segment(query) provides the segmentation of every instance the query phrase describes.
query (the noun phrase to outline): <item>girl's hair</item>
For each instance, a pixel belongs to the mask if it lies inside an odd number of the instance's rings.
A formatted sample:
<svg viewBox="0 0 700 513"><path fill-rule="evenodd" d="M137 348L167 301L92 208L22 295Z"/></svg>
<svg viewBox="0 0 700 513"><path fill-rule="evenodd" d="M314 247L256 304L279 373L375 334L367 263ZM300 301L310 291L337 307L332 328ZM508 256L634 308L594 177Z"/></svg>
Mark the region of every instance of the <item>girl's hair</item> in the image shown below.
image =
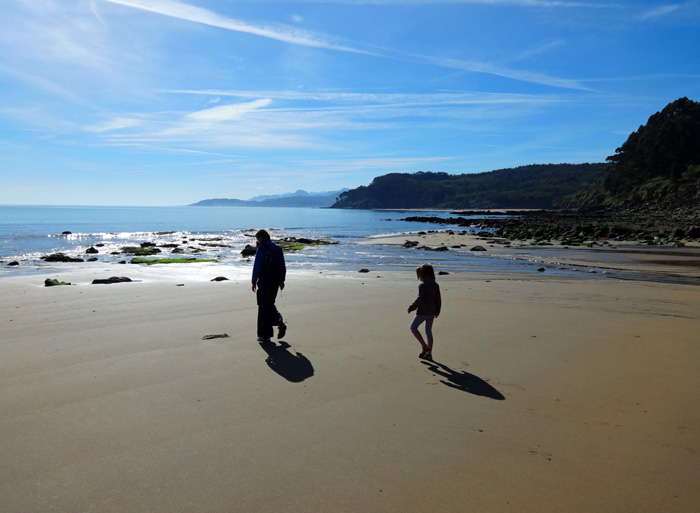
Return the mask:
<svg viewBox="0 0 700 513"><path fill-rule="evenodd" d="M256 232L255 237L258 238L262 239L264 241L269 241L272 239L271 238L269 234L266 230L262 229L261 229Z"/></svg>
<svg viewBox="0 0 700 513"><path fill-rule="evenodd" d="M418 278L422 281L435 281L435 275L434 270L431 264L425 263L420 266L416 268L416 274Z"/></svg>

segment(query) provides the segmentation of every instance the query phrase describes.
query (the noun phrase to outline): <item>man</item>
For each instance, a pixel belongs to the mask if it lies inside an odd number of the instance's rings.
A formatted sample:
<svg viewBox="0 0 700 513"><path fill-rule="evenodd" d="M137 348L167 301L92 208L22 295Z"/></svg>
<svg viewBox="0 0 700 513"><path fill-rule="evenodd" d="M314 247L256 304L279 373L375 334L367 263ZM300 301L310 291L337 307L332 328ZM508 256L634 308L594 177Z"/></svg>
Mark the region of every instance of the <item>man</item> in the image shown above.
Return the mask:
<svg viewBox="0 0 700 513"><path fill-rule="evenodd" d="M279 326L278 338L282 339L286 333L286 326L275 305L277 292L285 287L286 267L282 249L271 241L269 233L261 228L256 234L257 247L252 276L252 291L256 294L258 309L257 332L259 343L269 343L274 333L273 326Z"/></svg>

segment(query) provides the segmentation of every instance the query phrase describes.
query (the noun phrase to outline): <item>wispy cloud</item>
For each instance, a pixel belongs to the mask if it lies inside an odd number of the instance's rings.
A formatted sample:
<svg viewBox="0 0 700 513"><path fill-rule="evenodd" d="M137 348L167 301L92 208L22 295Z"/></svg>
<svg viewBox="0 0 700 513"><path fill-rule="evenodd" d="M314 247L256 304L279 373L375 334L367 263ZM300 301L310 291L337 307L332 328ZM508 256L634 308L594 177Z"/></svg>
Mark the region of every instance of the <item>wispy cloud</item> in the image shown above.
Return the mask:
<svg viewBox="0 0 700 513"><path fill-rule="evenodd" d="M546 41L534 47L524 49L517 53L509 60L515 62L525 60L551 52L553 50L560 48L566 44L562 39L555 39Z"/></svg>
<svg viewBox="0 0 700 513"><path fill-rule="evenodd" d="M700 2L697 0L688 0L683 2L672 3L645 10L636 14L632 19L642 22L671 22L685 25L689 23L694 24L700 22Z"/></svg>
<svg viewBox="0 0 700 513"><path fill-rule="evenodd" d="M646 11L638 15L637 18L639 20L648 20L666 16L676 11L680 8L680 4L673 4L659 7L651 10Z"/></svg>
<svg viewBox="0 0 700 513"><path fill-rule="evenodd" d="M171 17L234 31L272 39L291 44L340 51L367 54L371 52L335 43L330 38L293 27L281 25L255 25L244 21L222 16L210 10L186 4L172 0L105 0L109 2L148 11Z"/></svg>
<svg viewBox="0 0 700 513"><path fill-rule="evenodd" d="M525 70L517 70L488 63L469 61L444 57L437 57L412 54L404 54L405 60L424 63L463 71L483 73L510 79L558 88L581 90L590 90L578 80L572 79L561 78L538 72Z"/></svg>
<svg viewBox="0 0 700 513"><path fill-rule="evenodd" d="M337 108L343 104L379 104L387 106L445 105L464 104L540 104L566 101L556 96L497 93L488 93L461 91L449 91L423 94L413 93L373 93L327 92L279 91L264 90L260 91L242 90L163 90L164 93L245 98L250 99L260 99L325 102L333 102Z"/></svg>
<svg viewBox="0 0 700 513"><path fill-rule="evenodd" d="M221 157L221 159L206 161L198 161L194 162L186 161L178 161L169 163L169 166L183 166L198 165L214 163L230 163L242 158L240 155L230 154L192 149L162 146L151 144L132 142L112 142L107 146L117 147L121 146L139 150L144 154L148 153L152 154L165 155L169 154L214 157Z"/></svg>
<svg viewBox="0 0 700 513"><path fill-rule="evenodd" d="M195 112L186 115L186 119L197 121L222 122L236 120L243 118L246 114L250 113L258 109L263 108L271 104L273 100L267 99L260 99L252 102L219 106Z"/></svg>
<svg viewBox="0 0 700 513"><path fill-rule="evenodd" d="M325 172L343 172L380 169L389 170L401 169L412 171L431 164L453 160L455 157L449 157L436 156L432 157L408 158L384 157L357 159L307 160L301 162L301 167L323 170Z"/></svg>
<svg viewBox="0 0 700 513"><path fill-rule="evenodd" d="M494 64L437 56L420 55L387 48L364 45L339 43L339 39L317 34L292 27L280 25L261 26L222 16L212 11L171 0L155 0L148 2L144 0L105 0L109 2L156 13L167 16L267 38L290 44L344 52L356 53L408 62L424 64L463 71L488 74L510 79L559 88L585 90L584 86L577 80L555 77L539 72L516 70Z"/></svg>
<svg viewBox="0 0 700 513"><path fill-rule="evenodd" d="M243 104L217 107L189 113L157 113L150 115L143 115L142 123L130 129L104 133L101 144L125 146L129 145L140 146L175 145L182 148L194 148L209 152L213 149L228 150L235 148L260 149L302 149L317 148L319 144L309 133L311 128L299 120L298 116L286 115L266 110L258 110L270 102L262 100Z"/></svg>
<svg viewBox="0 0 700 513"><path fill-rule="evenodd" d="M453 126L455 130L468 130L474 123L464 123L468 120L489 120L500 124L504 118L511 120L551 105L571 100L556 97L500 94L486 94L457 91L448 91L430 94L370 94L334 92L190 90L184 90L171 93L245 99L249 101L221 105L191 112L165 112L115 117L87 127L87 131L99 133L102 145L175 146L229 151L233 148L264 149L322 149L340 151L353 137L363 138L372 132L425 130L428 125Z"/></svg>
<svg viewBox="0 0 700 513"><path fill-rule="evenodd" d="M21 84L34 92L34 101L39 99L46 104L58 100L56 105L93 108L102 101L98 92L119 88L121 97L141 90L141 64L147 51L137 43L133 45L141 51L132 51L129 45L115 44L116 40L113 33L99 12L99 6L94 0L75 2L64 2L60 0L34 0L4 3L0 24L0 75L10 75L15 82ZM137 35L127 39L139 41Z"/></svg>
<svg viewBox="0 0 700 513"><path fill-rule="evenodd" d="M133 118L127 118L118 116L107 121L86 127L85 130L89 132L94 132L98 133L109 132L137 126L141 124L141 120Z"/></svg>
<svg viewBox="0 0 700 513"><path fill-rule="evenodd" d="M34 0L30 2L15 2L11 9L2 13L6 17L0 37L0 41L6 40L6 44L12 50L8 55L35 62L43 62L47 66L59 66L65 63L87 69L91 69L106 73L115 63L109 56L103 23L92 2L87 10L84 6L72 4L68 6L51 0Z"/></svg>
<svg viewBox="0 0 700 513"><path fill-rule="evenodd" d="M83 97L78 95L57 83L56 81L21 70L0 64L0 75L7 75L19 80L23 83L27 84L33 88L67 100L74 104L81 105L85 107L89 107L93 105Z"/></svg>
<svg viewBox="0 0 700 513"><path fill-rule="evenodd" d="M700 74L680 73L666 73L662 74L635 75L624 77L612 77L588 79L582 80L585 82L613 82L636 81L673 81L683 79L692 80L696 80L700 79Z"/></svg>
<svg viewBox="0 0 700 513"><path fill-rule="evenodd" d="M421 5L444 4L460 4L497 5L535 7L542 7L549 8L556 7L573 8L578 7L597 8L606 6L598 3L588 2L567 1L553 0L301 0L302 2L309 3L349 4L354 5Z"/></svg>

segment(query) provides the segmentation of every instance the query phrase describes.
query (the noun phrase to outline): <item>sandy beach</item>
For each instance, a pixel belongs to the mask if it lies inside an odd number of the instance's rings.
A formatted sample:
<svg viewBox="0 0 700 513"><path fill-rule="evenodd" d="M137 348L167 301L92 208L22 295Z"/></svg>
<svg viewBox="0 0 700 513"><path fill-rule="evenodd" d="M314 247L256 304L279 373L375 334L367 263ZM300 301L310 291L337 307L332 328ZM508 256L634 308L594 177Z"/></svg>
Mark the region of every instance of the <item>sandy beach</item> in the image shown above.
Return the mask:
<svg viewBox="0 0 700 513"><path fill-rule="evenodd" d="M589 278L584 274L565 276L455 272L439 277L445 308L435 324L434 364L418 360L419 347L408 330L411 317L405 310L415 297L418 283L413 272L327 273L291 271L278 304L290 328L284 342L266 350L255 341L255 302L246 273L204 265L195 272L178 265L152 267L84 266L59 276L74 285L44 288L42 274L0 279L0 493L3 513L54 512L427 512L695 512L700 501L700 342L700 286ZM133 282L92 286L92 279L124 274ZM222 274L229 281L209 281Z"/></svg>
<svg viewBox="0 0 700 513"><path fill-rule="evenodd" d="M675 281L679 283L700 284L700 243L696 241L686 241L683 247L651 246L628 241L599 241L590 246L564 246L558 240L544 245L537 245L532 240L518 241L506 241L502 239L483 237L469 233L450 230L432 230L427 232L373 237L367 239L360 244L373 245L401 246L407 243L416 244L415 248L443 249L460 256L461 265L472 263L473 269L477 270L485 258L500 260L504 262L527 262L539 265L543 271L565 270L574 272L611 273L618 277L628 279L643 279L655 281ZM428 250L416 249L423 252L425 260L429 260L433 254ZM484 251L473 251L474 247L480 247Z"/></svg>

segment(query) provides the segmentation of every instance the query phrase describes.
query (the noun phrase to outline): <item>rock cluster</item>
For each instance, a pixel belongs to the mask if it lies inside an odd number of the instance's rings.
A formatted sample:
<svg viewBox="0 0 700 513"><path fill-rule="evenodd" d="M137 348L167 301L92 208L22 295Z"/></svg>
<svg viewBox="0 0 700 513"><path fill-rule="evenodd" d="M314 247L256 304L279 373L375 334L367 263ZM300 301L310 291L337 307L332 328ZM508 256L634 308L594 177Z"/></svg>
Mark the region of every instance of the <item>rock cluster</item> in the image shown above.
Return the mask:
<svg viewBox="0 0 700 513"><path fill-rule="evenodd" d="M442 218L421 216L407 217L406 221L456 225L470 228L482 237L498 237L514 240L557 240L564 244L581 244L586 241L603 239L633 241L638 241L649 244L668 245L682 245L682 240L700 240L700 213L686 209L676 211L645 209L636 209L589 211L506 211L507 217L465 218L464 215L472 215L472 212L454 212L461 217Z"/></svg>
<svg viewBox="0 0 700 513"><path fill-rule="evenodd" d="M56 253L44 256L40 258L46 262L84 262L83 259L71 257L66 255L62 253Z"/></svg>
<svg viewBox="0 0 700 513"><path fill-rule="evenodd" d="M132 282L131 278L125 277L118 277L114 276L116 277L111 277L107 279L96 279L92 281L92 284L108 284L128 282Z"/></svg>
<svg viewBox="0 0 700 513"><path fill-rule="evenodd" d="M306 246L323 245L329 245L338 244L337 242L325 239L314 239L291 237L285 237L285 238L273 241L277 244L285 251L296 251L302 249ZM241 252L242 257L250 257L254 256L257 250L257 247L249 244L247 244Z"/></svg>
<svg viewBox="0 0 700 513"><path fill-rule="evenodd" d="M536 239L545 240L558 240L563 244L575 245L590 240L605 239L623 241L636 241L649 244L668 245L682 245L682 240L700 240L700 222L696 225L689 224L689 219L671 219L665 216L652 214L640 215L631 211L611 212L568 212L548 212L526 213L514 218L487 220L495 230L495 236L518 240Z"/></svg>

